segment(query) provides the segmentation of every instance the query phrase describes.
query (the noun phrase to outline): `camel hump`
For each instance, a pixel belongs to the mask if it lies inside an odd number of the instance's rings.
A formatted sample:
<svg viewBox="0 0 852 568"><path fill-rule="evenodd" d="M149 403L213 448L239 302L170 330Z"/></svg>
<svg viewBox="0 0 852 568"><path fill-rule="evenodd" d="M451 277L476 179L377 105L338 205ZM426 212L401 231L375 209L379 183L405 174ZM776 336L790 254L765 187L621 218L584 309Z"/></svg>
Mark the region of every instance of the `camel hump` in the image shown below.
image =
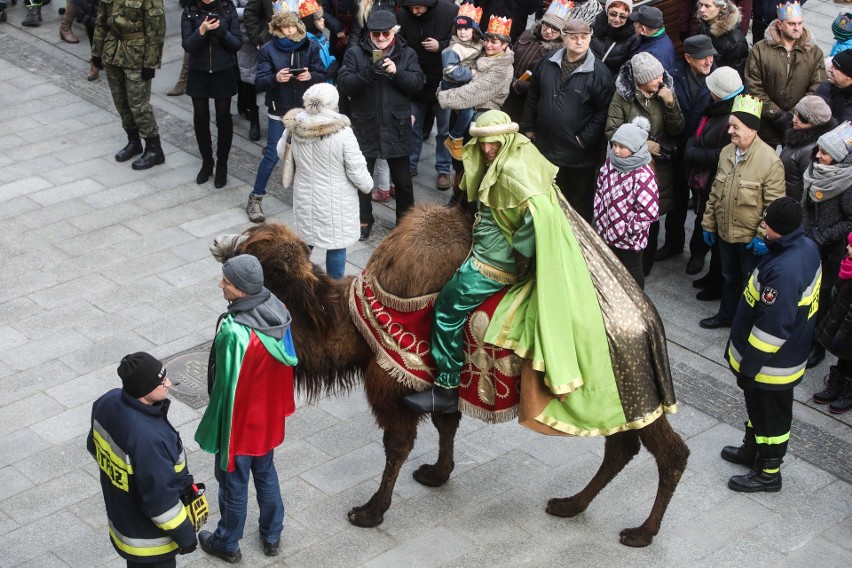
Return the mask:
<svg viewBox="0 0 852 568"><path fill-rule="evenodd" d="M438 292L467 258L472 244L472 218L459 207L448 207L435 204L421 204L412 208L382 242L376 248L369 259L366 269L387 292L402 298L410 298Z"/></svg>

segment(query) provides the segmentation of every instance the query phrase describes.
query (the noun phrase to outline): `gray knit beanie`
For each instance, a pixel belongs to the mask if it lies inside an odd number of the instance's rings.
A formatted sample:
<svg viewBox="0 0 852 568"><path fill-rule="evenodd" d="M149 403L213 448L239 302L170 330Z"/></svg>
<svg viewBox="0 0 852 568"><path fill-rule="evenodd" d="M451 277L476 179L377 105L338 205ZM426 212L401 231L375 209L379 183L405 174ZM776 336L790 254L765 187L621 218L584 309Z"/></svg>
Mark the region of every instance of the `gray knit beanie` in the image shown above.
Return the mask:
<svg viewBox="0 0 852 568"><path fill-rule="evenodd" d="M632 67L634 79L636 85L643 85L663 75L664 71L662 64L652 54L645 52L641 52L634 55L630 60Z"/></svg>
<svg viewBox="0 0 852 568"><path fill-rule="evenodd" d="M250 295L258 294L263 288L264 279L262 266L257 258L251 255L243 254L234 257L226 261L223 265L222 270L225 277L240 290Z"/></svg>
<svg viewBox="0 0 852 568"><path fill-rule="evenodd" d="M744 88L742 80L736 70L726 66L718 68L708 75L706 79L706 85L712 94L716 96L719 100L726 100L742 92Z"/></svg>
<svg viewBox="0 0 852 568"><path fill-rule="evenodd" d="M816 144L833 158L834 162L839 163L845 160L849 153L849 150L839 132L839 128L848 127L848 123L844 123L843 125L819 137Z"/></svg>
<svg viewBox="0 0 852 568"><path fill-rule="evenodd" d="M634 153L640 150L642 146L646 144L651 126L647 118L642 116L638 116L629 123L625 123L620 126L612 136L611 141L627 148Z"/></svg>
<svg viewBox="0 0 852 568"><path fill-rule="evenodd" d="M813 126L819 126L828 122L832 117L831 109L825 101L820 96L809 95L802 98L796 105L794 109L802 119Z"/></svg>

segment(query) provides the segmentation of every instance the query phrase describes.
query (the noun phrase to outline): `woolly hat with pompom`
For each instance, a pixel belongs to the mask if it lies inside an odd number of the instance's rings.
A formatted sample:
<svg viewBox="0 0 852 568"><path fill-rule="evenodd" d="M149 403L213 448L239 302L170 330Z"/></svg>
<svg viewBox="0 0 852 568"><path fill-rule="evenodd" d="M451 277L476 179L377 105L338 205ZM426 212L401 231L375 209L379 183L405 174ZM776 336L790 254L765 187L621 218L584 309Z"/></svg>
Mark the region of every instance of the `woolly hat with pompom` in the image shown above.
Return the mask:
<svg viewBox="0 0 852 568"><path fill-rule="evenodd" d="M627 148L634 153L638 152L642 146L646 144L651 127L651 125L647 118L642 116L638 116L629 123L622 124L612 136L611 141Z"/></svg>
<svg viewBox="0 0 852 568"><path fill-rule="evenodd" d="M339 95L337 88L327 83L319 83L308 88L303 95L304 110L310 114L317 114L324 110L338 111Z"/></svg>

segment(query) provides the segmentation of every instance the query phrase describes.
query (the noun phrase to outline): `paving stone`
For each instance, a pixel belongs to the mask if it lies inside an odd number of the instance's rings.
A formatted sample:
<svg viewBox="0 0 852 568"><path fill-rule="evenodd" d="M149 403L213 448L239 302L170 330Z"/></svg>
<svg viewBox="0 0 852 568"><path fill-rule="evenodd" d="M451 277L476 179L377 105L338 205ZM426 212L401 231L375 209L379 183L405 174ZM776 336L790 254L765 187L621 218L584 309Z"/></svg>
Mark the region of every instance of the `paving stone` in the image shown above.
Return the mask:
<svg viewBox="0 0 852 568"><path fill-rule="evenodd" d="M22 428L14 431L10 434L0 436L0 468L17 462L50 446L38 437L28 428Z"/></svg>
<svg viewBox="0 0 852 568"><path fill-rule="evenodd" d="M101 310L111 313L129 309L133 306L155 304L166 294L174 289L171 285L152 275L137 282L131 287L127 287L111 290L109 295L86 297L89 301Z"/></svg>
<svg viewBox="0 0 852 568"><path fill-rule="evenodd" d="M7 325L5 326L0 326L0 345L2 345L6 348L13 348L27 342L28 338L12 327Z"/></svg>
<svg viewBox="0 0 852 568"><path fill-rule="evenodd" d="M120 224L130 219L134 219L147 213L147 210L132 202L124 202L88 213L75 216L70 222L85 232L91 231L114 225Z"/></svg>
<svg viewBox="0 0 852 568"><path fill-rule="evenodd" d="M149 195L159 190L143 179L140 179L117 186L113 185L104 190L84 196L82 199L95 208L102 209L118 204L136 200L141 197Z"/></svg>
<svg viewBox="0 0 852 568"><path fill-rule="evenodd" d="M80 540L88 531L85 524L68 511L59 511L49 516L38 519L13 531L0 536L0 550L5 551L0 560L4 566L12 565L8 562L20 563L37 558L66 543L75 542L79 545ZM52 536L48 539L43 537L47 534ZM55 529L62 526L61 532ZM35 562L34 566L43 566ZM61 493L63 488L57 488Z"/></svg>
<svg viewBox="0 0 852 568"><path fill-rule="evenodd" d="M46 553L28 561L17 565L18 568L62 568L70 566L53 553Z"/></svg>
<svg viewBox="0 0 852 568"><path fill-rule="evenodd" d="M154 346L134 332L130 331L120 332L116 331L110 338L99 341L95 344L89 345L63 356L61 360L67 365L79 373L86 373L110 365L117 365L123 356L129 353L149 350Z"/></svg>
<svg viewBox="0 0 852 568"><path fill-rule="evenodd" d="M37 486L44 484L64 472L75 470L80 467L89 468L90 474L84 477L89 477L97 473L97 466L86 448L86 434L79 434L59 444L55 444L44 450L29 456L19 461L14 465L14 469L21 473L30 481ZM103 512L103 502L101 498L98 502L101 512ZM73 509L77 512L77 506Z"/></svg>
<svg viewBox="0 0 852 568"><path fill-rule="evenodd" d="M7 200L3 202L3 206L0 210L0 220L25 214L31 213L39 208L38 204L27 196L19 196Z"/></svg>
<svg viewBox="0 0 852 568"><path fill-rule="evenodd" d="M180 228L193 235L198 237L219 234L234 226L246 224L247 220L244 211L239 210L230 209L190 221L181 225Z"/></svg>
<svg viewBox="0 0 852 568"><path fill-rule="evenodd" d="M179 259L178 265L169 271L166 267L158 276L168 282L177 288L181 288L189 286L195 286L201 289L213 289L221 279L221 266L212 256L208 255L208 257L195 262L187 263L183 258Z"/></svg>
<svg viewBox="0 0 852 568"><path fill-rule="evenodd" d="M212 330L219 314L206 305L185 305L185 309L171 313L166 317L139 327L135 331L143 338L156 345L162 345L187 336L195 336L198 330L204 328L205 324Z"/></svg>
<svg viewBox="0 0 852 568"><path fill-rule="evenodd" d="M184 260L167 250L145 255L133 256L127 261L113 265L102 271L104 275L118 284L124 286L148 276L159 275L162 279L162 275L170 270L183 264Z"/></svg>
<svg viewBox="0 0 852 568"><path fill-rule="evenodd" d="M32 482L24 476L14 467L9 466L0 469L0 502L29 489L33 486Z"/></svg>
<svg viewBox="0 0 852 568"><path fill-rule="evenodd" d="M317 467L302 473L301 477L327 494L332 495L352 487L365 480L380 474L384 466L384 450L380 444L369 444L352 452L329 461Z"/></svg>
<svg viewBox="0 0 852 568"><path fill-rule="evenodd" d="M75 301L79 298L86 298L104 293L116 287L115 283L100 275L91 273L69 281L33 293L29 297L42 307L51 309L59 307L67 303Z"/></svg>
<svg viewBox="0 0 852 568"><path fill-rule="evenodd" d="M412 558L421 559L418 566L441 566L454 563L459 557L474 548L473 543L456 533L444 528L436 528L424 532L396 547L391 549L363 564L364 568L372 568L395 567L409 563Z"/></svg>
<svg viewBox="0 0 852 568"><path fill-rule="evenodd" d="M26 370L9 374L0 379L0 406L4 406L65 382L77 376L75 372L59 361L53 360Z"/></svg>
<svg viewBox="0 0 852 568"><path fill-rule="evenodd" d="M40 339L52 334L59 330L69 327L77 328L83 324L89 319L103 313L85 300L81 300L73 304L67 304L48 310L44 310L30 317L22 318L12 322L12 326L31 339Z"/></svg>
<svg viewBox="0 0 852 568"><path fill-rule="evenodd" d="M100 487L97 481L80 469L72 469L56 477L29 490L4 500L0 505L4 512L23 525L34 522L42 518L48 518L84 498L100 492ZM45 499L44 495L50 495L51 499Z"/></svg>
<svg viewBox="0 0 852 568"><path fill-rule="evenodd" d="M26 178L20 179L10 183L5 184L0 190L0 203L22 195L30 195L46 189L52 187L52 183L40 176L32 176Z"/></svg>
<svg viewBox="0 0 852 568"><path fill-rule="evenodd" d="M90 428L91 404L86 403L32 425L31 429L50 444L62 444L75 437L87 432Z"/></svg>
<svg viewBox="0 0 852 568"><path fill-rule="evenodd" d="M71 199L46 207L40 208L37 215L22 215L19 217L22 223L29 227L34 228L42 227L77 216L92 210L92 206L81 199Z"/></svg>
<svg viewBox="0 0 852 568"><path fill-rule="evenodd" d="M169 227L164 229L143 234L140 238L134 240L116 244L113 248L121 254L129 258L133 256L141 257L166 250L168 250L186 260L185 256L178 254L175 250L176 246L196 239L187 233L176 227Z"/></svg>
<svg viewBox="0 0 852 568"><path fill-rule="evenodd" d="M38 393L12 403L6 406L0 418L0 436L5 436L20 429L31 425L39 421L61 413L64 409L61 405L42 393Z"/></svg>
<svg viewBox="0 0 852 568"><path fill-rule="evenodd" d="M78 542L68 543L55 549L55 554L70 566L101 566L107 562L113 560L118 556L103 528L90 529L80 540L86 542L87 546L80 546Z"/></svg>
<svg viewBox="0 0 852 568"><path fill-rule="evenodd" d="M40 191L35 192L31 194L33 200L42 205L52 205L66 200L80 197L104 189L103 185L89 178L86 178Z"/></svg>
<svg viewBox="0 0 852 568"><path fill-rule="evenodd" d="M372 414L363 414L324 430L307 438L307 442L319 448L323 448L324 453L332 457L338 457L353 451L362 446L371 442L381 442L383 433L375 424Z"/></svg>

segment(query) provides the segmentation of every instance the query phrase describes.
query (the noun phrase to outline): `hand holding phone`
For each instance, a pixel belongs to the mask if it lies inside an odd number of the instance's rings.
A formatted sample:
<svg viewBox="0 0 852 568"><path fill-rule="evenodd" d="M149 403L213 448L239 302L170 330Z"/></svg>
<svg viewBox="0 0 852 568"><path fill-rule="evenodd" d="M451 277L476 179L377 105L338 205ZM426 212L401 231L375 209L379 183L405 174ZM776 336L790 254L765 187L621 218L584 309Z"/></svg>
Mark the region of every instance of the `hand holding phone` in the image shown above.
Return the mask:
<svg viewBox="0 0 852 568"><path fill-rule="evenodd" d="M380 49L373 49L372 52L372 61L373 63L377 63L382 61L384 57L384 52Z"/></svg>

